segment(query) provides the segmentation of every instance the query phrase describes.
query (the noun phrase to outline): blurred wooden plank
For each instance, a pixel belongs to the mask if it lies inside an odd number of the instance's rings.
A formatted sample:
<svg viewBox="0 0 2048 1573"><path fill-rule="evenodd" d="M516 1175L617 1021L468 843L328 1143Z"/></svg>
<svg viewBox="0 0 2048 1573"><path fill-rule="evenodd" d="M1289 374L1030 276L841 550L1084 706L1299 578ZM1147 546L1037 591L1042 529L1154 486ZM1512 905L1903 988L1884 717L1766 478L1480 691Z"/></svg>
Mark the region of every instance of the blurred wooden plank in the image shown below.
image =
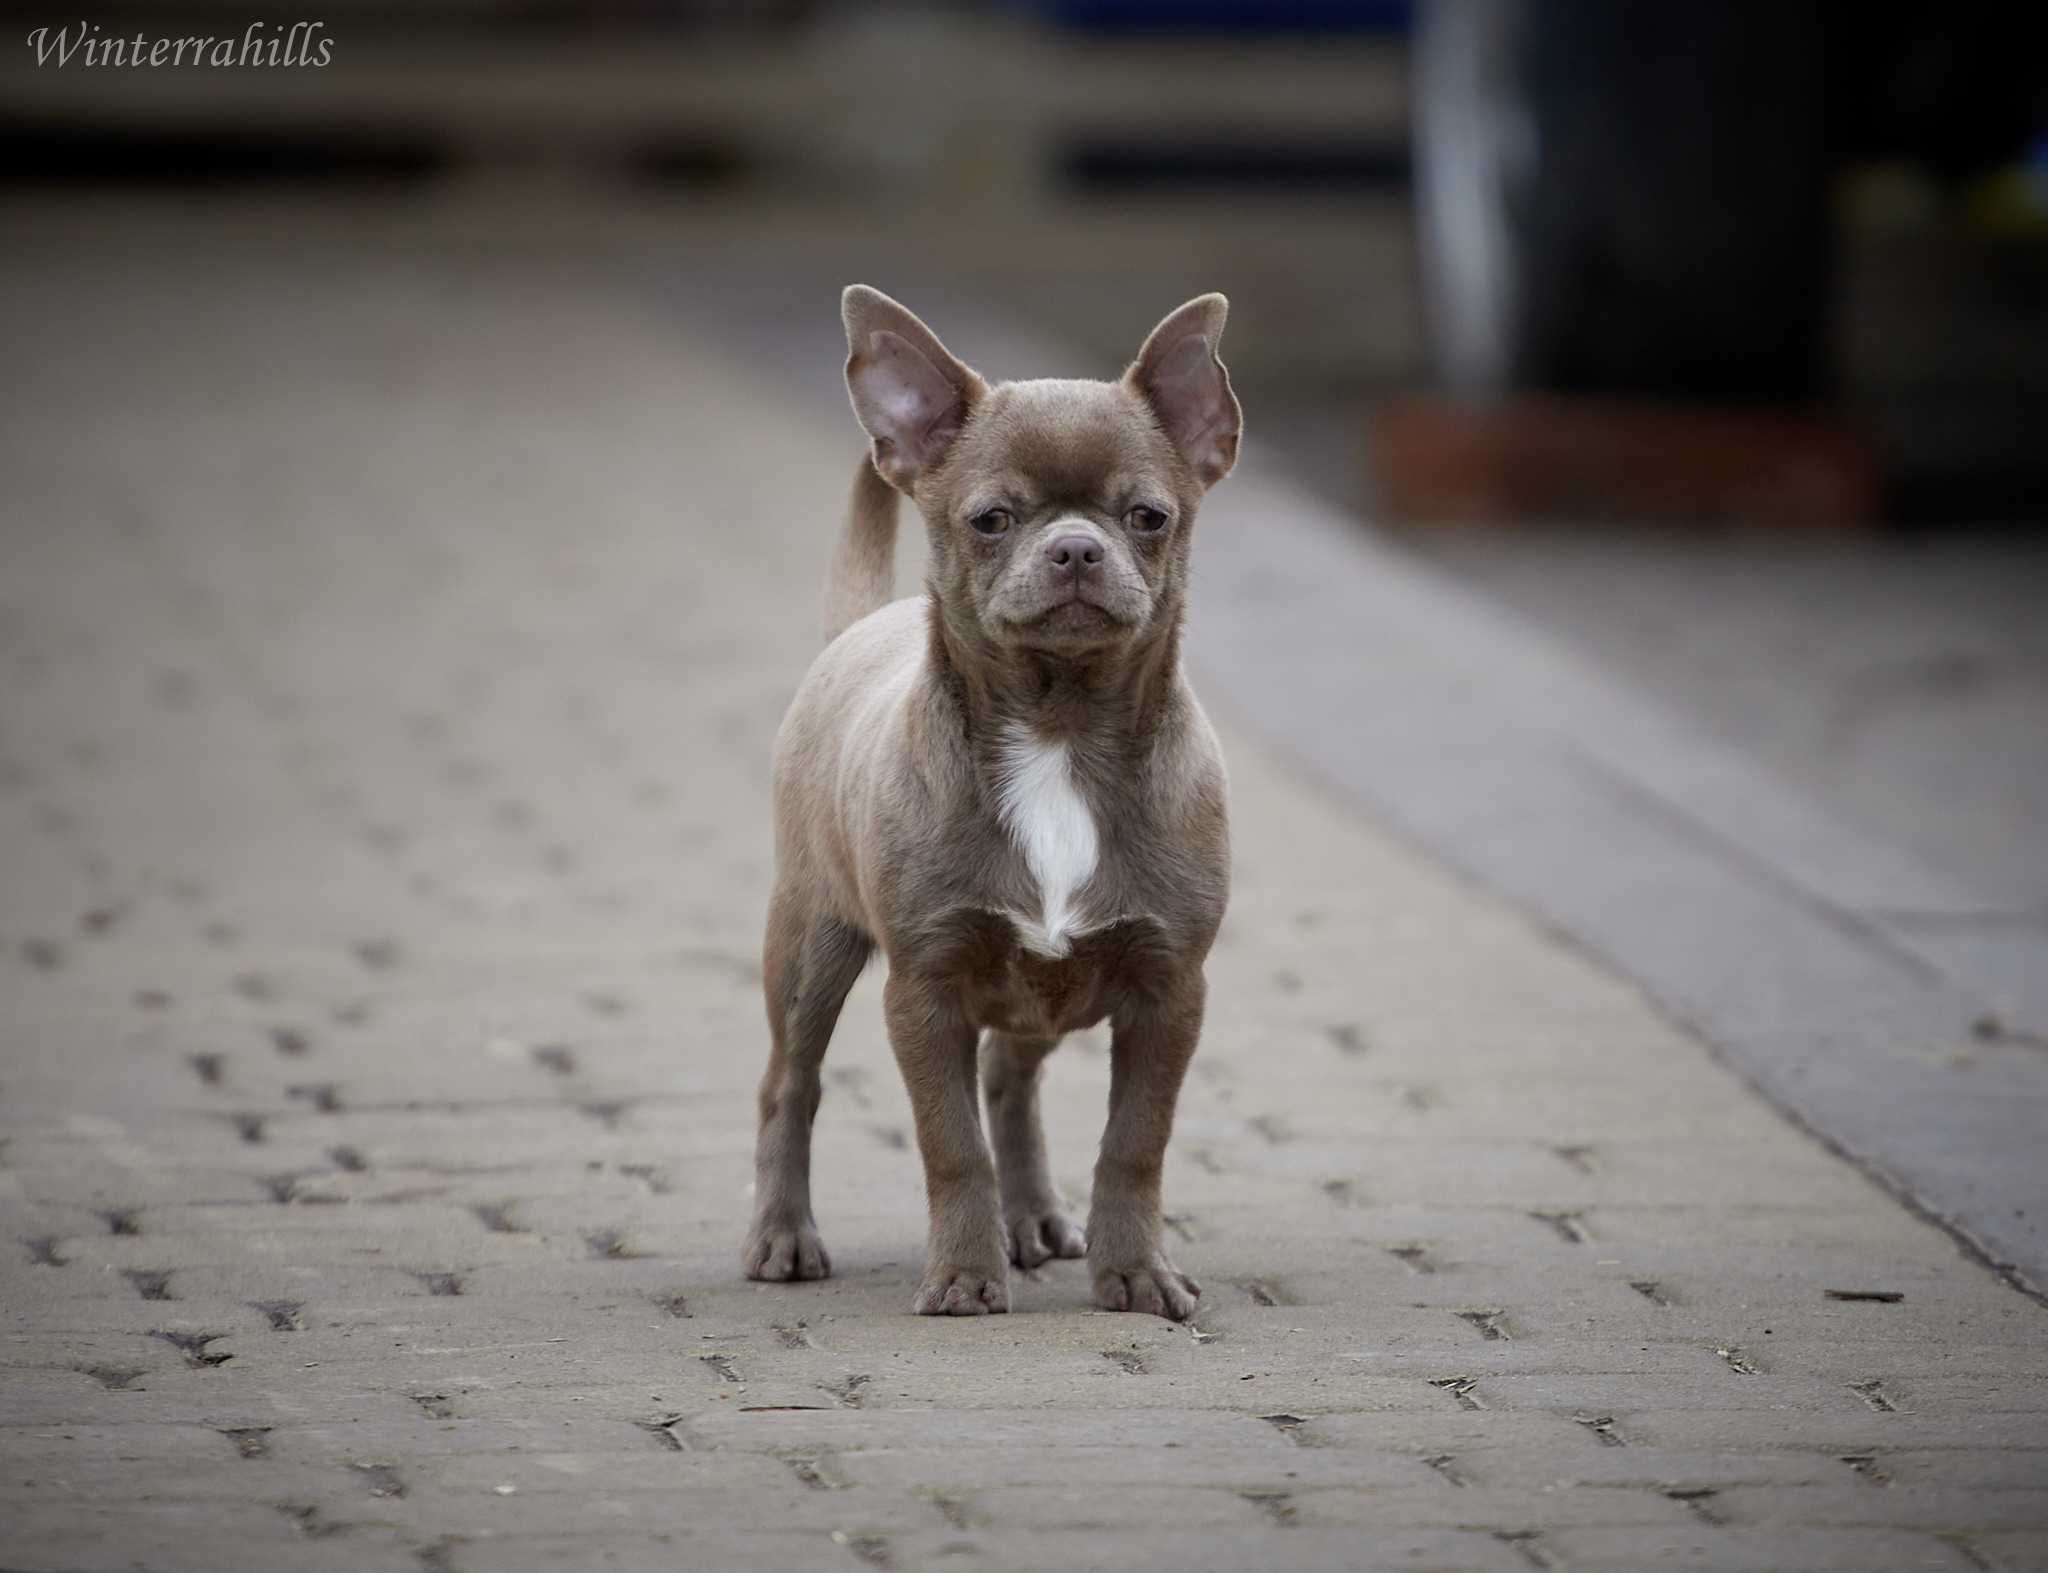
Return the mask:
<svg viewBox="0 0 2048 1573"><path fill-rule="evenodd" d="M1120 138L1137 145L1207 138L1273 143L1406 145L1408 112L1403 45L1390 37L1082 36L1006 18L851 12L782 28L531 30L492 24L412 30L375 17L340 17L323 28L333 59L323 68L38 68L33 48L0 53L0 102L14 121L259 131L317 127L325 134L425 133L445 142L460 159L608 159L654 139L692 137L727 144L760 164L834 181L843 174L944 183L957 199L987 208L1036 199L1066 147ZM145 36L232 35L239 27L166 22Z"/></svg>

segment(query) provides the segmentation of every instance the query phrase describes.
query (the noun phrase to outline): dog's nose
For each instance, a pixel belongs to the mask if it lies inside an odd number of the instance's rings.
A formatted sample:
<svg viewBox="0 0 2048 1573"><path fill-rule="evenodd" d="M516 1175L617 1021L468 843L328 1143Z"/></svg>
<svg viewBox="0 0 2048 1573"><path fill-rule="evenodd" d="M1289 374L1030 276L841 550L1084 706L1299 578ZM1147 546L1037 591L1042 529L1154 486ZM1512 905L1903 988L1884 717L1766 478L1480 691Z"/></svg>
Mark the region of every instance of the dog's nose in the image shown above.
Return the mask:
<svg viewBox="0 0 2048 1573"><path fill-rule="evenodd" d="M1090 535L1071 534L1057 537L1046 548L1047 558L1056 569L1078 573L1100 565L1103 560L1103 547L1098 539Z"/></svg>

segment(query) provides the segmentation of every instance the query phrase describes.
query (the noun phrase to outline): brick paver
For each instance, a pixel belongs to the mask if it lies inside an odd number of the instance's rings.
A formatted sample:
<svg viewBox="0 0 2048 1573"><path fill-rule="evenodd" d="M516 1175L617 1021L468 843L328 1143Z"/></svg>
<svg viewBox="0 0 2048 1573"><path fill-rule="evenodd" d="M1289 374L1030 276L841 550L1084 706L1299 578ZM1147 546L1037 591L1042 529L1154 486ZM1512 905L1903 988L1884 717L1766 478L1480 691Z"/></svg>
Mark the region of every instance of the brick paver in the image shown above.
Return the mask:
<svg viewBox="0 0 2048 1573"><path fill-rule="evenodd" d="M756 947L768 876L767 745L812 648L815 596L856 434L788 415L776 388L702 349L594 272L500 260L134 259L81 248L17 252L0 276L11 407L0 429L0 1221L0 1565L15 1569L917 1568L2038 1568L2048 1543L2048 1316L1778 1117L1625 983L1302 784L1229 718L1238 881L1167 1180L1178 1260L1207 1286L1194 1326L1093 1312L1079 1263L1017 1285L1017 1315L968 1322L908 1315L923 1237L920 1177L871 975L855 992L830 1058L818 1141L819 1215L838 1273L824 1285L754 1286L738 1277L762 1029ZM1045 1102L1059 1177L1084 1185L1107 1088L1104 1042L1088 1034L1052 1062Z"/></svg>

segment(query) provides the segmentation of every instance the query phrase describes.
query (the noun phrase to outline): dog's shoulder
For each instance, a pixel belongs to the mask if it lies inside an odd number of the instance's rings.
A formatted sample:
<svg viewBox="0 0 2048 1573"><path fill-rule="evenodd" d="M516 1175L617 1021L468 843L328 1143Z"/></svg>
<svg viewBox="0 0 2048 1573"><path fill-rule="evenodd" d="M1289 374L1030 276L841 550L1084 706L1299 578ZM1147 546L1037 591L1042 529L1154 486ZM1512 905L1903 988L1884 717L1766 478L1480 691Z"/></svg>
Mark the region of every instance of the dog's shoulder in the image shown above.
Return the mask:
<svg viewBox="0 0 2048 1573"><path fill-rule="evenodd" d="M798 757L848 735L859 724L873 725L878 710L901 703L922 662L927 602L921 596L892 602L852 624L829 643L812 661L786 713L777 742L778 759Z"/></svg>
<svg viewBox="0 0 2048 1573"><path fill-rule="evenodd" d="M1227 770L1219 737L1190 686L1182 680L1160 718L1145 755L1143 768L1136 783L1139 803L1157 823L1171 831L1207 830L1212 823L1220 829L1227 819Z"/></svg>

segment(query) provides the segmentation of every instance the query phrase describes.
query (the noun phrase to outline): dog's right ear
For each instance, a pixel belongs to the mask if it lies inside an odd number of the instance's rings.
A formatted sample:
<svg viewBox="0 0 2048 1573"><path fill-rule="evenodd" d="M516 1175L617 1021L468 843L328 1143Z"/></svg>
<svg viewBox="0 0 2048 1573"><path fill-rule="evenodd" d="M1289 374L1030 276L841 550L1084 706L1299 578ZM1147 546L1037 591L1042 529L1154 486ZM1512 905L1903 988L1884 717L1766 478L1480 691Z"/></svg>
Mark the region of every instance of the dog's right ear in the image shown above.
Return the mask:
<svg viewBox="0 0 2048 1573"><path fill-rule="evenodd" d="M895 488L908 493L917 475L937 463L960 430L971 408L986 389L980 377L948 352L928 327L906 308L880 292L863 285L850 285L844 292L841 309L850 351L844 372L855 413L872 440L875 467Z"/></svg>

